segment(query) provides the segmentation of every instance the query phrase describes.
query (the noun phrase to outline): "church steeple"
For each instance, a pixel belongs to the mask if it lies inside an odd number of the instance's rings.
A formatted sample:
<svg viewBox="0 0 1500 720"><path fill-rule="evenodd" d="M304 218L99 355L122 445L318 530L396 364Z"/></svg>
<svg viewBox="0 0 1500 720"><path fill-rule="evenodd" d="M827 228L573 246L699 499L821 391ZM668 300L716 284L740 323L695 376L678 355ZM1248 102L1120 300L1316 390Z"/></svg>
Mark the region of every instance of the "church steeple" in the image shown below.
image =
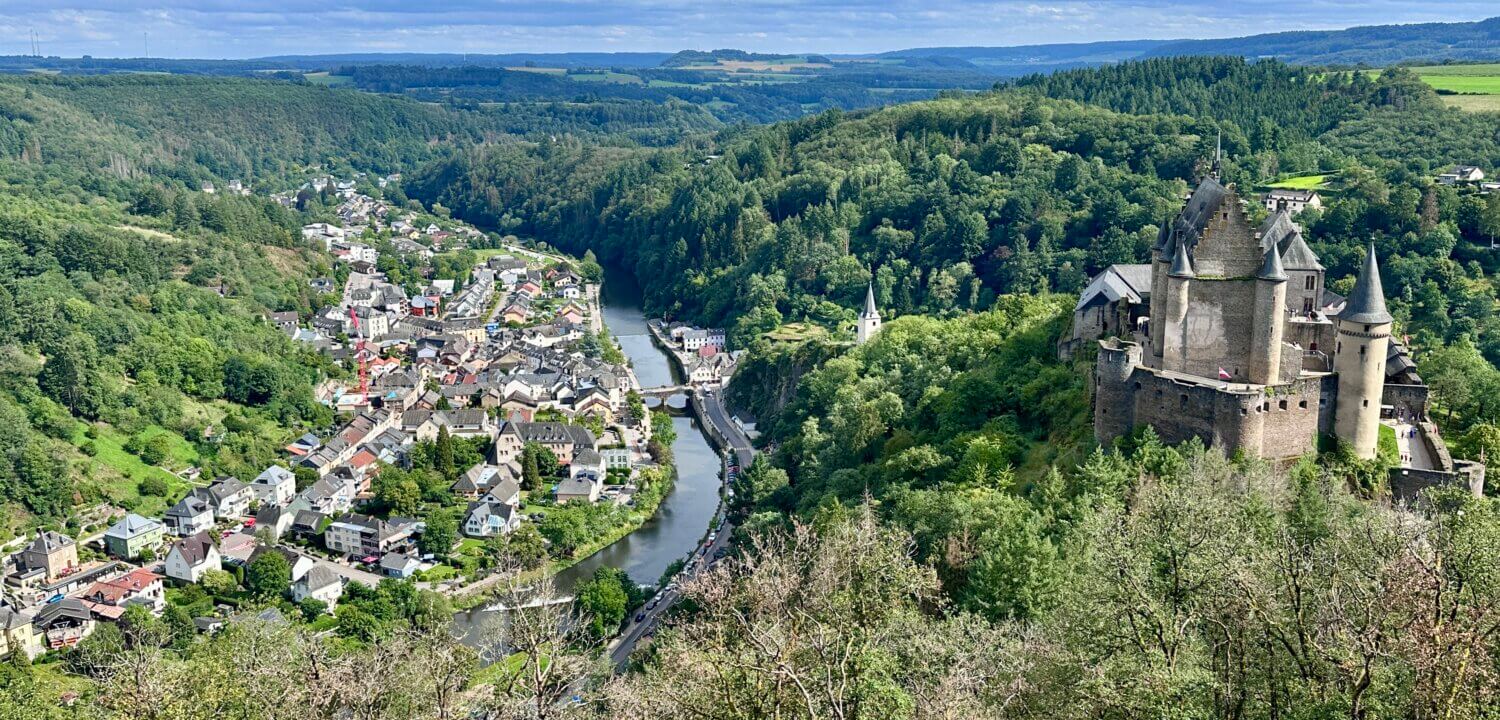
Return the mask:
<svg viewBox="0 0 1500 720"><path fill-rule="evenodd" d="M868 286L864 307L859 316L856 331L858 345L869 341L879 330L881 325L881 317L876 305L872 280Z"/></svg>

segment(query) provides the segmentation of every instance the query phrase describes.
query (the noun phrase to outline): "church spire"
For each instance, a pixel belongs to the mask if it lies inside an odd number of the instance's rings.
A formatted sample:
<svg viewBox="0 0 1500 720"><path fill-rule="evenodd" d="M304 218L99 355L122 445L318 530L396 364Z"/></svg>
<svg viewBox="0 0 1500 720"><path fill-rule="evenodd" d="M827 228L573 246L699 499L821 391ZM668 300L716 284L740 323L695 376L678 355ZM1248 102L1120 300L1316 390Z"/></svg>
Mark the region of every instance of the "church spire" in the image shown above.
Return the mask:
<svg viewBox="0 0 1500 720"><path fill-rule="evenodd" d="M876 304L875 297L873 291L873 280L867 287L867 293L863 312L861 317L879 317L879 313Z"/></svg>
<svg viewBox="0 0 1500 720"><path fill-rule="evenodd" d="M1383 287L1376 258L1374 244L1370 243L1359 276L1343 310L1338 316L1340 320L1373 325L1393 322L1387 310L1383 293Z"/></svg>
<svg viewBox="0 0 1500 720"><path fill-rule="evenodd" d="M1222 130L1219 130L1216 141L1216 147L1214 159L1211 167L1210 174L1213 178L1218 179L1221 177L1222 163Z"/></svg>

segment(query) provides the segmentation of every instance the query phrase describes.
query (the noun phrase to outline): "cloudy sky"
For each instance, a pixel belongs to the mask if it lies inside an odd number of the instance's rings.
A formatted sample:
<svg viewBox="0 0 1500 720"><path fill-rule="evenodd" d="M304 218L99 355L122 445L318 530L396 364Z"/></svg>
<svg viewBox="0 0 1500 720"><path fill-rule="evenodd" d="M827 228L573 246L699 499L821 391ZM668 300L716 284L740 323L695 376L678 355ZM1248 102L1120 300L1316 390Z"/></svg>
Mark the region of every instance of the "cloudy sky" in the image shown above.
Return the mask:
<svg viewBox="0 0 1500 720"><path fill-rule="evenodd" d="M612 0L0 0L0 54L26 54L31 31L38 35L44 55L138 57L148 36L151 56L228 58L342 52L453 52L668 51L729 47L768 52L864 52L937 45L1004 45L1120 39L1225 37L1298 29L1330 29L1373 24L1475 20L1500 14L1500 3L1462 0L1298 0L1280 3L1157 0Z"/></svg>

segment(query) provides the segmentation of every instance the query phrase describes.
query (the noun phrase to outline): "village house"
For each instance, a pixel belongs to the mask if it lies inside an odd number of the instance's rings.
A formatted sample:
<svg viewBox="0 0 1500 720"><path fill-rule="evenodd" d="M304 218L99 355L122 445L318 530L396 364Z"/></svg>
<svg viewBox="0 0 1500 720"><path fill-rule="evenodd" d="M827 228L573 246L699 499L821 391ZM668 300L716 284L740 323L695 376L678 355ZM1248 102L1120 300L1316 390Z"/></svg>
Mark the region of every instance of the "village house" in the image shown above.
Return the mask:
<svg viewBox="0 0 1500 720"><path fill-rule="evenodd" d="M164 565L164 572L167 577L186 583L197 583L206 571L220 569L221 557L213 538L209 532L201 531L191 536L175 542L168 551Z"/></svg>
<svg viewBox="0 0 1500 720"><path fill-rule="evenodd" d="M298 329L299 321L298 313L294 311L285 311L269 313L268 320L284 334L291 335Z"/></svg>
<svg viewBox="0 0 1500 720"><path fill-rule="evenodd" d="M97 625L94 615L81 600L69 597L43 606L37 611L33 621L34 631L47 649L58 650L75 646L94 631Z"/></svg>
<svg viewBox="0 0 1500 720"><path fill-rule="evenodd" d="M600 478L587 474L581 474L559 482L554 489L554 500L559 504L575 501L582 501L590 503L596 502L601 495L603 484Z"/></svg>
<svg viewBox="0 0 1500 720"><path fill-rule="evenodd" d="M568 462L579 448L597 449L597 440L587 428L577 425L553 422L506 422L496 438L494 450L494 463L499 464L512 462L518 457L523 446L530 441L548 448L562 461Z"/></svg>
<svg viewBox="0 0 1500 720"><path fill-rule="evenodd" d="M42 571L46 580L50 582L62 576L70 573L79 566L77 546L73 539L59 533L50 530L39 533L37 537L21 551L19 559L21 568Z"/></svg>
<svg viewBox="0 0 1500 720"><path fill-rule="evenodd" d="M27 659L34 659L43 652L41 638L35 630L33 616L11 607L0 606L0 658L8 658L11 653L19 651L25 655Z"/></svg>
<svg viewBox="0 0 1500 720"><path fill-rule="evenodd" d="M470 468L454 482L451 488L455 495L472 500L486 494L497 493L509 504L514 497L514 505L519 503L521 468L514 463L499 465L480 463Z"/></svg>
<svg viewBox="0 0 1500 720"><path fill-rule="evenodd" d="M431 441L437 439L440 427L446 427L451 437L492 437L495 433L494 421L483 408L466 408L445 410L413 410L403 413L402 430L410 434L419 441Z"/></svg>
<svg viewBox="0 0 1500 720"><path fill-rule="evenodd" d="M191 491L173 506L166 509L166 514L162 518L162 522L168 532L179 537L195 534L213 526L213 506L204 495L208 495L201 488Z"/></svg>
<svg viewBox="0 0 1500 720"><path fill-rule="evenodd" d="M257 533L268 533L273 540L280 539L290 530L296 514L279 505L264 502L255 515L255 527Z"/></svg>
<svg viewBox="0 0 1500 720"><path fill-rule="evenodd" d="M1440 184L1453 185L1467 183L1477 183L1484 180L1485 174L1480 167L1469 165L1458 165L1445 172L1438 175L1437 180Z"/></svg>
<svg viewBox="0 0 1500 720"><path fill-rule="evenodd" d="M1322 204L1321 198L1315 190L1273 189L1264 196L1264 204L1267 210L1272 213L1283 210L1294 216L1300 213L1307 208L1320 209Z"/></svg>
<svg viewBox="0 0 1500 720"><path fill-rule="evenodd" d="M254 495L261 504L283 505L291 501L296 493L296 485L294 473L284 467L277 465L270 465L252 481L251 486Z"/></svg>
<svg viewBox="0 0 1500 720"><path fill-rule="evenodd" d="M415 574L420 568L420 562L409 554L392 552L385 555L378 564L382 575L401 579L408 578Z"/></svg>
<svg viewBox="0 0 1500 720"><path fill-rule="evenodd" d="M248 512L251 501L256 497L252 488L233 476L229 476L218 479L204 491L193 491L205 493L205 499L212 505L214 516L220 519L237 519L245 516Z"/></svg>
<svg viewBox="0 0 1500 720"><path fill-rule="evenodd" d="M352 557L378 556L410 541L417 523L392 518L389 522L370 516L351 513L330 524L324 534L324 545L331 551L348 555Z"/></svg>
<svg viewBox="0 0 1500 720"><path fill-rule="evenodd" d="M165 528L160 522L136 514L130 513L110 527L104 535L104 543L109 554L122 559L131 560L141 556L144 551L156 552L165 537Z"/></svg>
<svg viewBox="0 0 1500 720"><path fill-rule="evenodd" d="M158 615L166 606L162 576L145 569L137 569L111 580L96 582L79 597L97 612L104 609L96 606L105 606L115 611L104 610L104 616L117 615L130 605L140 605Z"/></svg>
<svg viewBox="0 0 1500 720"><path fill-rule="evenodd" d="M317 564L299 579L292 583L290 590L292 599L299 603L306 599L311 598L322 602L331 610L342 596L343 582L339 575L326 565Z"/></svg>
<svg viewBox="0 0 1500 720"><path fill-rule="evenodd" d="M466 513L463 528L464 535L477 538L487 538L510 533L520 526L521 519L516 506L500 503L479 502L469 503Z"/></svg>

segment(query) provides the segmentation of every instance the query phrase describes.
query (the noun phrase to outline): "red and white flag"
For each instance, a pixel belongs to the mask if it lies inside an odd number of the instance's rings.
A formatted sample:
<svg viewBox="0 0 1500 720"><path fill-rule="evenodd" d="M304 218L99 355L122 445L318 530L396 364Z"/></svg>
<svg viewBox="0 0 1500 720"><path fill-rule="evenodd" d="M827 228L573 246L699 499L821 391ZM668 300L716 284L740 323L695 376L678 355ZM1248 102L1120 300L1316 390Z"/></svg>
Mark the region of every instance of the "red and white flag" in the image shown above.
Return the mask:
<svg viewBox="0 0 1500 720"><path fill-rule="evenodd" d="M1220 380L1229 380L1232 378L1231 374L1221 367L1218 367L1218 376Z"/></svg>

